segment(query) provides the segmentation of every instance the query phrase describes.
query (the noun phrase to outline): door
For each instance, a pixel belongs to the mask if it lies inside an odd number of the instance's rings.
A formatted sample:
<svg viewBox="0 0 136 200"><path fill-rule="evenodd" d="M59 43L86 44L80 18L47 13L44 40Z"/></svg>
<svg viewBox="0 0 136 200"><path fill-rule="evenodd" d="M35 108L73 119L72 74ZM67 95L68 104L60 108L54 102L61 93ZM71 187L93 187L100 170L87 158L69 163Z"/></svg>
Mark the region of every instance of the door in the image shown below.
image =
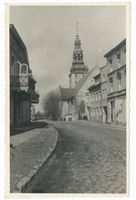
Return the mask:
<svg viewBox="0 0 136 200"><path fill-rule="evenodd" d="M115 102L113 101L111 101L111 122L114 122L115 120Z"/></svg>

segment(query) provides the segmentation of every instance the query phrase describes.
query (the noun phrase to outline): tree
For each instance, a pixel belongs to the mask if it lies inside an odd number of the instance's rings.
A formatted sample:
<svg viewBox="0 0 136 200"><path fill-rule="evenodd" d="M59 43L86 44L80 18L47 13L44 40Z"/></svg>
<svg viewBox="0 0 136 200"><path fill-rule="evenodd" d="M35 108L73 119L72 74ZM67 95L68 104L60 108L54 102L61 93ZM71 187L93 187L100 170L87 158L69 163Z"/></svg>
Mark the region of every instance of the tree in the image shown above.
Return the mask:
<svg viewBox="0 0 136 200"><path fill-rule="evenodd" d="M60 96L58 92L56 91L52 91L48 93L44 100L44 104L43 106L45 114L45 117L49 118L53 120L57 120L59 119L61 114L60 101Z"/></svg>

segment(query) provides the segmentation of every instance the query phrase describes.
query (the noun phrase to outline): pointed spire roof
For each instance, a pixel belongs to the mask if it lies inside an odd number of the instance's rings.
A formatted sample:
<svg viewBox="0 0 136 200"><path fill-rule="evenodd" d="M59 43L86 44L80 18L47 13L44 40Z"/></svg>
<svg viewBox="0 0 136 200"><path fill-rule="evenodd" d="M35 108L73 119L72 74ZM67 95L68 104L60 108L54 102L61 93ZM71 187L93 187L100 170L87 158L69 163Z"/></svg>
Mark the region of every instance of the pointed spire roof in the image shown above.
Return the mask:
<svg viewBox="0 0 136 200"><path fill-rule="evenodd" d="M81 42L79 37L78 28L78 23L77 21L76 28L76 36L74 44L73 59L71 70L71 72L78 73L86 73L88 72L88 68L87 67L84 63L83 58L83 52L81 48Z"/></svg>

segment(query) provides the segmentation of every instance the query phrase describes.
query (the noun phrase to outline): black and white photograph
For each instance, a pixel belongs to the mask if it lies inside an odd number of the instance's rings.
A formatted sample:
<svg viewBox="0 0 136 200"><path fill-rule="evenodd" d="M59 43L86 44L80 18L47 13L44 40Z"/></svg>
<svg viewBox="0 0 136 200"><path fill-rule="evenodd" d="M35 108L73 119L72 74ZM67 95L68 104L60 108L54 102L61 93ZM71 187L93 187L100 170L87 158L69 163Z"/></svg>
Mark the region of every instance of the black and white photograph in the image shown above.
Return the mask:
<svg viewBox="0 0 136 200"><path fill-rule="evenodd" d="M57 4L51 5L26 4L22 5L16 4L7 5L8 19L7 21L9 68L9 163L8 190L10 194L45 194L61 194L116 195L126 196L128 192L128 118L129 86L128 88L129 76L129 3L88 4L86 5L80 4L65 4L61 5Z"/></svg>

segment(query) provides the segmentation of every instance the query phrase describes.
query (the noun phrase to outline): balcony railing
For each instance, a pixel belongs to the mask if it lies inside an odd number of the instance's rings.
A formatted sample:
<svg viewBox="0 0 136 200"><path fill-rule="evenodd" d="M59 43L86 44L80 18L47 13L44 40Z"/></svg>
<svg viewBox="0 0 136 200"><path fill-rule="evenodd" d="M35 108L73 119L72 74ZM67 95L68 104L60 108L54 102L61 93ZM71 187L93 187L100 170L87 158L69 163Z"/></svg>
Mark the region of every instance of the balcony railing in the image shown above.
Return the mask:
<svg viewBox="0 0 136 200"><path fill-rule="evenodd" d="M14 75L9 78L11 78L10 81L11 91L16 91L21 92L19 91L24 91L30 94L31 98L31 103L38 103L39 101L39 95L35 90L35 81L30 81L30 76L27 74L20 74L18 75ZM31 80L33 80L32 78L31 76Z"/></svg>
<svg viewBox="0 0 136 200"><path fill-rule="evenodd" d="M10 79L11 83L10 81L11 86L11 90L23 91L27 91L29 87L29 75L27 74L22 74L18 75L15 75L11 76L11 81Z"/></svg>
<svg viewBox="0 0 136 200"><path fill-rule="evenodd" d="M31 93L31 103L35 104L39 103L39 94L34 91Z"/></svg>

